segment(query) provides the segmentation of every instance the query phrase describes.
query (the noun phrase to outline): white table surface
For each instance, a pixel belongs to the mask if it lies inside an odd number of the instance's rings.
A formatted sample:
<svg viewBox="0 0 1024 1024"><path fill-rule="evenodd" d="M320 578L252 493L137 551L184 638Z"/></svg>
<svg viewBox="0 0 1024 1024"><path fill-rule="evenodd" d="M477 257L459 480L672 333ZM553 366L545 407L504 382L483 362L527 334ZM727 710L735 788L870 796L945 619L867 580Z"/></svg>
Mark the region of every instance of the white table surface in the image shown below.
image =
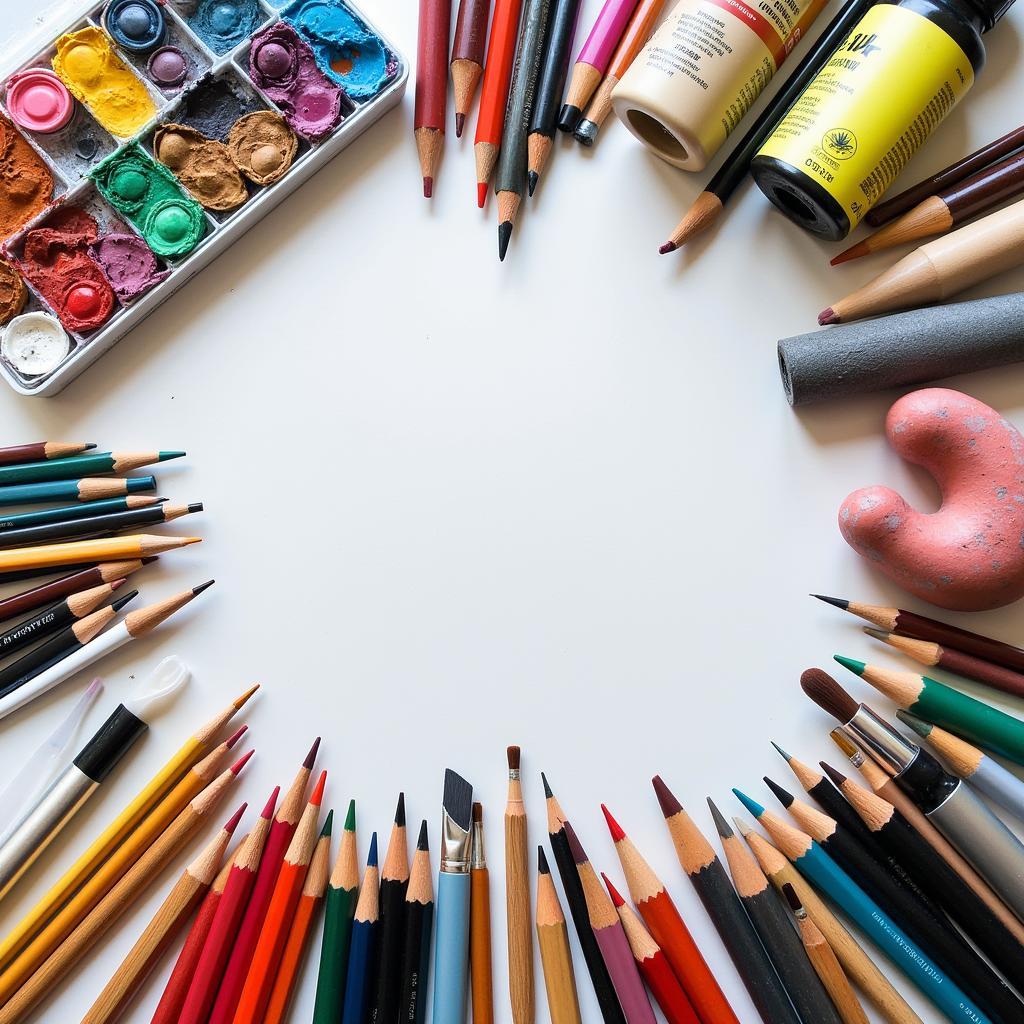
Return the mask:
<svg viewBox="0 0 1024 1024"><path fill-rule="evenodd" d="M448 137L432 203L421 198L410 90L394 110L54 400L0 395L1 443L76 438L123 450L184 447L189 459L158 468L159 493L208 508L170 532L202 534L206 543L167 556L136 579L146 603L213 576L218 585L156 633L102 663L108 691L89 716L87 735L159 656L177 652L194 667L194 682L0 908L0 930L6 931L196 726L255 679L265 687L246 715L257 752L236 795L258 810L274 783L288 784L314 735L321 733L331 806L357 797L361 852L374 828L386 839L397 791L404 788L413 830L425 815L436 854L442 773L449 764L473 782L490 832L497 1020L508 1023L502 872L505 745L522 744L532 841L547 841L539 770L544 768L596 866L622 878L597 804L606 801L666 882L744 1024L757 1017L689 883L681 876L648 779L659 771L709 835L708 794L731 816L734 784L775 806L759 777L797 785L767 741L775 739L803 760L844 762L826 736L831 721L799 692L799 671L838 652L899 665L859 632L857 620L808 599L808 590L921 608L861 561L839 536L835 513L848 490L880 481L900 487L923 508L935 507L934 485L887 450L881 423L894 393L794 412L785 404L776 364L775 340L814 327L816 312L890 263L893 253L832 271L826 260L835 251L782 220L751 186L736 198L719 230L684 253L660 258L655 251L707 178L670 169L610 121L591 153L560 139L536 198L526 206L504 265L496 257L495 209L476 210L471 137ZM913 163L904 185L1019 124L1024 11L1015 11L988 37L989 63L971 94ZM188 859L180 856L36 1019L70 1023L90 1004ZM0 724L3 773L11 772L73 705L87 674ZM1014 367L949 381L1024 424L1024 369ZM416 52L416 3L372 0L365 7L411 60ZM1020 642L1020 607L954 620ZM147 1021L174 958L167 957L129 1017ZM31 4L0 4L0 37L30 25ZM319 935L291 1019L310 1018ZM585 1021L599 1020L582 960L576 961ZM1024 287L1021 271L988 282L976 296ZM940 1019L905 981L900 985L927 1023ZM837 676L858 697L872 692L837 667ZM599 2L586 0L581 25L590 25ZM546 1020L538 960L538 1020Z"/></svg>

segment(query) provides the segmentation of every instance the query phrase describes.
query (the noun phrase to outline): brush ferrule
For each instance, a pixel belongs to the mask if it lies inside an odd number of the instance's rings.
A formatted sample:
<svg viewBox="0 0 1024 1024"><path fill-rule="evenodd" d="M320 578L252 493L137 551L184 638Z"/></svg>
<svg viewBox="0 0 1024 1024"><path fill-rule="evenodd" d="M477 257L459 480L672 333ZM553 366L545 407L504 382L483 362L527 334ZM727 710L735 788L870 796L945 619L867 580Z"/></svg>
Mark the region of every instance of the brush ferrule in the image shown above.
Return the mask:
<svg viewBox="0 0 1024 1024"><path fill-rule="evenodd" d="M470 869L470 862L469 855L471 843L471 833L463 828L444 809L443 813L440 870L446 873L468 873Z"/></svg>
<svg viewBox="0 0 1024 1024"><path fill-rule="evenodd" d="M478 870L486 868L486 859L485 854L483 825L482 821L474 821L472 826L471 843L471 869Z"/></svg>
<svg viewBox="0 0 1024 1024"><path fill-rule="evenodd" d="M508 777L509 781L520 781L521 777L521 773L520 769L516 768L510 768L508 771Z"/></svg>
<svg viewBox="0 0 1024 1024"><path fill-rule="evenodd" d="M847 734L875 759L888 774L895 776L903 772L916 758L920 748L908 741L863 703L851 720L843 727Z"/></svg>

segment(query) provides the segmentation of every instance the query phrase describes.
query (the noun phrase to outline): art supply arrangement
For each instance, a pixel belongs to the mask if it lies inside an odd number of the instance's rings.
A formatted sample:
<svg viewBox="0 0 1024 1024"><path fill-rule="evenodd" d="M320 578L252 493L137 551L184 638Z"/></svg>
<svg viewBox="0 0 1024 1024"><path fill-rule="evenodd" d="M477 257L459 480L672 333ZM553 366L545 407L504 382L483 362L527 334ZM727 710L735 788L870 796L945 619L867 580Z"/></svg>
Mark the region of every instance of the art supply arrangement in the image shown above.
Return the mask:
<svg viewBox="0 0 1024 1024"><path fill-rule="evenodd" d="M408 73L399 54L354 5L342 0L292 0L278 12L258 0L158 3L153 0L109 0L77 20L0 83L0 183L18 182L18 189L0 188L0 374L21 395L54 395L401 98Z"/></svg>

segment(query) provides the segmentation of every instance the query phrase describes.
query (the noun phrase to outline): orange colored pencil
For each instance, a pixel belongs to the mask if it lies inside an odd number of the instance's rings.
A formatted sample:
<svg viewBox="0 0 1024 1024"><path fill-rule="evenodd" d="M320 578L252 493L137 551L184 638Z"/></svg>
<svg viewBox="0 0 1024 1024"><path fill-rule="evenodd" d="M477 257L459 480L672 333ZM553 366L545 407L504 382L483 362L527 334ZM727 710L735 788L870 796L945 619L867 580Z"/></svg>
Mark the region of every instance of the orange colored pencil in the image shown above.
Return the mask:
<svg viewBox="0 0 1024 1024"><path fill-rule="evenodd" d="M327 776L326 771L322 771L293 836L280 869L233 1019L233 1024L261 1024L265 1013L300 897L310 861L317 841L317 824Z"/></svg>
<svg viewBox="0 0 1024 1024"><path fill-rule="evenodd" d="M329 811L313 854L277 972L262 1024L282 1024L286 1020L292 997L306 953L318 910L325 895L328 878L333 811Z"/></svg>

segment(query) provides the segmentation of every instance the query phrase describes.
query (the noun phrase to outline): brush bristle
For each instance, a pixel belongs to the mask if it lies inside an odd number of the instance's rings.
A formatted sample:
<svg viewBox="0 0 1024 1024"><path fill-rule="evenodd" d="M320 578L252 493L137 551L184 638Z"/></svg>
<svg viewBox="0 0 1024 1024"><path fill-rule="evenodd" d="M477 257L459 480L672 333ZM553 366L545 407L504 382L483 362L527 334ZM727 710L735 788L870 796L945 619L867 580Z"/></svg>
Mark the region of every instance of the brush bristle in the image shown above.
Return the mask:
<svg viewBox="0 0 1024 1024"><path fill-rule="evenodd" d="M471 826L472 812L472 785L451 769L446 769L444 779L443 804L444 810L455 823L462 829L468 832Z"/></svg>
<svg viewBox="0 0 1024 1024"><path fill-rule="evenodd" d="M832 677L819 668L810 668L802 673L800 681L802 688L806 695L825 711L839 721L845 723L851 720L857 712L859 705Z"/></svg>
<svg viewBox="0 0 1024 1024"><path fill-rule="evenodd" d="M481 802L474 802L472 806L472 821L475 823L481 823L483 819L483 808Z"/></svg>
<svg viewBox="0 0 1024 1024"><path fill-rule="evenodd" d="M517 771L520 769L521 751L519 745L512 745L507 748L507 761L509 770Z"/></svg>

